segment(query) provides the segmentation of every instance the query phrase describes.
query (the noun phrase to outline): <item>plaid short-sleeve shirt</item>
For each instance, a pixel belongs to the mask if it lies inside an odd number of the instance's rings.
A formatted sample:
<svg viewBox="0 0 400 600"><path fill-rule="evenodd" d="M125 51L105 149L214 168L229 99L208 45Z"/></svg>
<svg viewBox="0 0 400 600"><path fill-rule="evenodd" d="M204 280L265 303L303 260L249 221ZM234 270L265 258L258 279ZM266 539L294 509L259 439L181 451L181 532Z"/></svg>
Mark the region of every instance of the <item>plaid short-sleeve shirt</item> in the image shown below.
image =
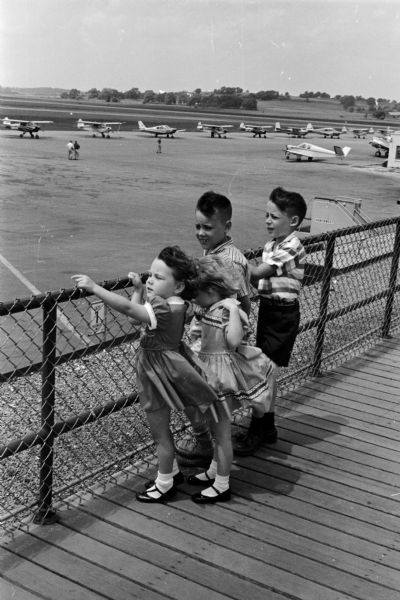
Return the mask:
<svg viewBox="0 0 400 600"><path fill-rule="evenodd" d="M250 296L250 273L247 259L241 251L234 245L231 237L227 236L223 243L205 253L206 254L220 254L232 263L237 269L241 277L240 288L237 295L238 300L246 296Z"/></svg>
<svg viewBox="0 0 400 600"><path fill-rule="evenodd" d="M268 241L265 245L262 256L262 262L272 266L276 267L276 274L268 278L260 279L258 285L258 291L261 297L291 302L298 299L304 272L304 266L306 254L304 248L294 231L276 246L274 240Z"/></svg>

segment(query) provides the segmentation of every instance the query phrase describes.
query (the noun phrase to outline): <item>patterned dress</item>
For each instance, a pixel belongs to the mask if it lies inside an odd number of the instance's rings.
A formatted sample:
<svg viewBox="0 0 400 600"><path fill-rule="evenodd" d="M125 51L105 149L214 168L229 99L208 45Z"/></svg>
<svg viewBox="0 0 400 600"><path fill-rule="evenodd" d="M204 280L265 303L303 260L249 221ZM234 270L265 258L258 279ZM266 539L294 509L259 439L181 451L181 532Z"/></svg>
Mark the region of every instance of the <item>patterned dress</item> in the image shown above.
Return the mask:
<svg viewBox="0 0 400 600"><path fill-rule="evenodd" d="M167 300L158 296L154 296L144 305L147 310L151 321L147 326L141 340L136 362L138 385L138 392L142 408L146 411L154 411L168 406L172 409L184 409L187 405L196 406L203 412L211 407L211 413L215 415L214 403L219 401L215 392L207 382L199 362L194 356L194 363L189 362L193 356L190 350L183 345L182 338L188 305L179 299L173 299Z"/></svg>
<svg viewBox="0 0 400 600"><path fill-rule="evenodd" d="M201 321L202 327L201 348L198 356L207 368L206 373L212 372L217 378L217 392L220 400L227 401L230 411L234 410L243 405L262 406L264 411L269 409L272 398L272 391L269 383L269 379L273 366L270 360L260 349L243 343L234 349L230 349L226 341L225 330L229 320L229 311L221 306L221 301L209 307ZM248 319L244 311L239 311L245 332L248 327ZM220 406L217 414L222 415ZM214 382L208 381L214 386Z"/></svg>

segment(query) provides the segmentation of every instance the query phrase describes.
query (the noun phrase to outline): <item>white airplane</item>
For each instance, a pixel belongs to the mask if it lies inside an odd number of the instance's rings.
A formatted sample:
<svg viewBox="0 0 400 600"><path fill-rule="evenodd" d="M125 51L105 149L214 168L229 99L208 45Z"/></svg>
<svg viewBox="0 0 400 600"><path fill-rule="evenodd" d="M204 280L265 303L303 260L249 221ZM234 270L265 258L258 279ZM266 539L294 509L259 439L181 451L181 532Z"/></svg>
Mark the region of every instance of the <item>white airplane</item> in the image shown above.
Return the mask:
<svg viewBox="0 0 400 600"><path fill-rule="evenodd" d="M212 139L213 138L217 135L220 139L222 137L226 138L226 133L227 133L229 129L233 127L233 125L222 125L208 124L204 124L199 121L197 127L198 130L201 130L210 131Z"/></svg>
<svg viewBox="0 0 400 600"><path fill-rule="evenodd" d="M313 127L311 123L308 123L306 127L281 127L280 123L276 121L275 126L275 132L287 133L289 136L301 138L305 136L313 131Z"/></svg>
<svg viewBox="0 0 400 600"><path fill-rule="evenodd" d="M346 133L347 133L347 128L343 126L341 130L337 130L332 127L322 127L316 128L312 127L312 133L316 133L324 136L324 139L330 137L331 139L335 138L339 139L341 134Z"/></svg>
<svg viewBox="0 0 400 600"><path fill-rule="evenodd" d="M350 147L341 148L340 146L334 146L334 151L330 150L304 142L298 145L286 145L285 153L285 157L288 161L291 155L295 156L297 161L301 161L302 157L306 157L308 161L312 161L313 159L322 160L336 157L341 158L347 157L351 149Z"/></svg>
<svg viewBox="0 0 400 600"><path fill-rule="evenodd" d="M348 130L349 132L353 133L354 137L355 138L360 139L363 138L364 140L367 134L373 134L375 130L371 127L372 128L352 128Z"/></svg>
<svg viewBox="0 0 400 600"><path fill-rule="evenodd" d="M15 119L10 119L7 117L5 117L2 122L3 126L7 129L16 130L23 132L20 135L21 139L26 133L29 133L31 138L39 138L38 132L42 129L40 125L46 124L53 123L53 121L31 121Z"/></svg>
<svg viewBox="0 0 400 600"><path fill-rule="evenodd" d="M274 126L270 125L249 125L251 124L246 125L243 121L239 126L240 129L244 131L253 133L254 138L258 136L260 139L262 135L265 139L267 130L272 128Z"/></svg>
<svg viewBox="0 0 400 600"><path fill-rule="evenodd" d="M184 129L180 129L172 128L167 125L160 125L149 127L145 126L142 121L138 121L139 130L145 132L152 134L156 137L164 135L168 138L174 138L174 133L179 132L184 132Z"/></svg>
<svg viewBox="0 0 400 600"><path fill-rule="evenodd" d="M377 157L381 157L383 153L383 155L384 159L388 157L391 138L390 136L386 136L382 138L380 137L373 137L372 141L369 142L373 148L376 148L375 156Z"/></svg>
<svg viewBox="0 0 400 600"><path fill-rule="evenodd" d="M111 126L117 125L119 126L118 131L123 123L121 122L101 122L87 121L80 118L77 123L77 128L81 130L90 131L92 132L92 137L96 137L96 134L100 134L104 138L110 138L110 133L114 132Z"/></svg>

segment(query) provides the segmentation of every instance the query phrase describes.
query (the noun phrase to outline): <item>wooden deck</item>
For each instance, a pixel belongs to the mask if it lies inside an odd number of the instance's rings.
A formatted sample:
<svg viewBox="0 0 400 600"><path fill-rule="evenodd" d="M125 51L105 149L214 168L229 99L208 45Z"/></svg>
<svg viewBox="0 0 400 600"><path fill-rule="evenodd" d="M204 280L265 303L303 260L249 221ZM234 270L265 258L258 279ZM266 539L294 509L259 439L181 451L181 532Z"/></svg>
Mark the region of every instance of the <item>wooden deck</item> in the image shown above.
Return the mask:
<svg viewBox="0 0 400 600"><path fill-rule="evenodd" d="M189 493L195 491L185 484L175 499L166 505L143 505L135 500L134 491L140 489L149 473L130 477L83 503L60 512L61 523L53 526L33 527L1 548L0 600L88 600L109 599L244 600L400 600L400 401L400 338L385 341L369 352L279 400L278 419L280 439L276 445L263 447L255 456L235 460L232 481L233 499L228 503L201 507L191 501Z"/></svg>

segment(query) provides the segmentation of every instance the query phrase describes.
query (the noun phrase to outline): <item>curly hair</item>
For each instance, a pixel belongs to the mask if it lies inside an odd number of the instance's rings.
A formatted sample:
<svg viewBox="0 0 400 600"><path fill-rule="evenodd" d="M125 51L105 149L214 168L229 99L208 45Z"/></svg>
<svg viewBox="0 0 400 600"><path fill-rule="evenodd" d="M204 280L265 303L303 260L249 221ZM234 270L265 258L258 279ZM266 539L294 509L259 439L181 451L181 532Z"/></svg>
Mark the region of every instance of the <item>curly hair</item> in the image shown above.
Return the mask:
<svg viewBox="0 0 400 600"><path fill-rule="evenodd" d="M178 246L168 246L162 249L157 258L163 261L171 270L176 280L185 284L185 288L181 295L182 298L188 300L194 298L194 291L191 282L196 278L197 272L196 262L190 257Z"/></svg>
<svg viewBox="0 0 400 600"><path fill-rule="evenodd" d="M197 276L195 282L192 282L192 286L196 287L200 291L211 287L216 289L224 298L232 296L237 293L240 287L240 277L235 267L220 256L215 254L209 254L197 260Z"/></svg>

